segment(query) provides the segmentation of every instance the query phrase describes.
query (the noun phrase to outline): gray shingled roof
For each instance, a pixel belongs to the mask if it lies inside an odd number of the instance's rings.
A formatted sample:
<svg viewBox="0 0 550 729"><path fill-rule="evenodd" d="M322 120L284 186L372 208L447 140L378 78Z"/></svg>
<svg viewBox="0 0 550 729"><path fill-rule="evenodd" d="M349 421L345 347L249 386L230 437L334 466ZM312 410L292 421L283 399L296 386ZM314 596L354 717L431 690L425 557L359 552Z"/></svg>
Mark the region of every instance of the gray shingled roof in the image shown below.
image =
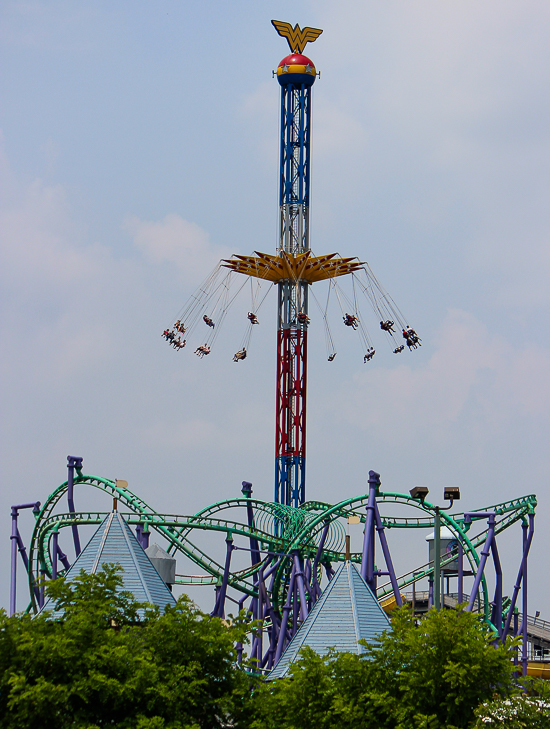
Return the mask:
<svg viewBox="0 0 550 729"><path fill-rule="evenodd" d="M371 591L353 563L345 562L336 572L307 617L289 644L275 668L270 673L268 679L280 678L286 675L291 664L297 659L299 650L307 645L321 655L326 654L331 647L340 652L363 653L365 648L357 643L361 639L370 642L389 627L389 620Z"/></svg>
<svg viewBox="0 0 550 729"><path fill-rule="evenodd" d="M122 589L131 592L137 601L152 603L164 609L167 604L175 605L175 599L146 554L128 525L116 510L107 516L66 574L67 581L73 579L83 570L88 574L93 574L100 570L103 563L116 563L122 567ZM43 610L51 609L50 601L46 601Z"/></svg>

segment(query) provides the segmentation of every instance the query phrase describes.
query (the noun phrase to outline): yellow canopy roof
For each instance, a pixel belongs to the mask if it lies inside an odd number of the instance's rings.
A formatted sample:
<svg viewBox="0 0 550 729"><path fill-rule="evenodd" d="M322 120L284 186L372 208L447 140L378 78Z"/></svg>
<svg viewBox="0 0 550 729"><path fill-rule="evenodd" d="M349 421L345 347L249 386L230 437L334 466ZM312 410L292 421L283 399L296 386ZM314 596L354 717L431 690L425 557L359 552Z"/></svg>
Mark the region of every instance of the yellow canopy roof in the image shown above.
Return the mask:
<svg viewBox="0 0 550 729"><path fill-rule="evenodd" d="M364 264L356 258L338 258L335 253L322 256L314 256L308 251L296 255L283 251L278 255L267 254L255 251L256 256L248 256L234 255L230 260L225 258L222 265L235 271L241 273L277 283L285 280L302 281L310 284L315 282L348 274L361 268Z"/></svg>

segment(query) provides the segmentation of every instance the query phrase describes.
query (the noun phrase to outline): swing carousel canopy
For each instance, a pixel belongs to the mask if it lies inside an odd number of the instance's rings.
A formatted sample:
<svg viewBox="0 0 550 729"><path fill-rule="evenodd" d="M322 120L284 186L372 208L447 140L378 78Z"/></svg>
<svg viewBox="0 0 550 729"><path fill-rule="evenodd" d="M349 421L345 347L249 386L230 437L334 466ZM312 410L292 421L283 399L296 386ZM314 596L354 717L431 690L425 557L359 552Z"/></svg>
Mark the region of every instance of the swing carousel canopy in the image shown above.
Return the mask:
<svg viewBox="0 0 550 729"><path fill-rule="evenodd" d="M295 255L282 250L279 255L272 255L255 251L256 256L249 256L235 255L230 259L224 259L222 265L236 272L277 283L288 280L305 282L311 284L316 282L341 276L360 270L365 265L356 258L338 258L336 253L320 256L313 256L309 250Z"/></svg>

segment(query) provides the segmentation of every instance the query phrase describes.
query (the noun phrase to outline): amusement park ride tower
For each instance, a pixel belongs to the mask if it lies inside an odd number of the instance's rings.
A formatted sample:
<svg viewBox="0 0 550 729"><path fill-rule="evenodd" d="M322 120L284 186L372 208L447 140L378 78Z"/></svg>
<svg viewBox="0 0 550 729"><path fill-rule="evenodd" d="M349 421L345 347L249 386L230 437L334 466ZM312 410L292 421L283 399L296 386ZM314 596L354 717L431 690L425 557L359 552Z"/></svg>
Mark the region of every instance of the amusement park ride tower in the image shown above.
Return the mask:
<svg viewBox="0 0 550 729"><path fill-rule="evenodd" d="M353 258L337 258L335 254L317 257L311 255L309 231L311 104L311 93L317 74L314 64L303 52L307 43L313 41L322 33L321 29L292 27L289 23L272 20L273 24L279 34L287 39L291 53L280 62L276 73L281 89L279 207L279 240L277 256L261 254L257 257L237 256L224 264L236 271L272 281L278 285L277 378L275 480L275 502L298 507L305 501L306 407L307 378L308 288L314 282L347 274L359 269L362 264Z"/></svg>

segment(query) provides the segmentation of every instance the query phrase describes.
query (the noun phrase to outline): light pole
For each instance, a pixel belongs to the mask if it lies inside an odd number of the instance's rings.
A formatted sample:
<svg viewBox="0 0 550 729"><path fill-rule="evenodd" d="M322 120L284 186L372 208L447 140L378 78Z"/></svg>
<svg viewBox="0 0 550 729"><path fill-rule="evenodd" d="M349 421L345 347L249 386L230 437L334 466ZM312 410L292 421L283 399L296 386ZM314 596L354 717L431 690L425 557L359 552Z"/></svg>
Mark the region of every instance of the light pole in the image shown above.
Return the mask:
<svg viewBox="0 0 550 729"><path fill-rule="evenodd" d="M454 501L460 499L460 489L457 487L446 487L444 490L444 500L449 500L450 504L446 507L434 506L434 555L433 598L434 606L436 610L441 610L441 511L445 511L450 510L453 506ZM425 499L429 492L428 487L418 486L410 490L411 498L420 500L423 506Z"/></svg>

